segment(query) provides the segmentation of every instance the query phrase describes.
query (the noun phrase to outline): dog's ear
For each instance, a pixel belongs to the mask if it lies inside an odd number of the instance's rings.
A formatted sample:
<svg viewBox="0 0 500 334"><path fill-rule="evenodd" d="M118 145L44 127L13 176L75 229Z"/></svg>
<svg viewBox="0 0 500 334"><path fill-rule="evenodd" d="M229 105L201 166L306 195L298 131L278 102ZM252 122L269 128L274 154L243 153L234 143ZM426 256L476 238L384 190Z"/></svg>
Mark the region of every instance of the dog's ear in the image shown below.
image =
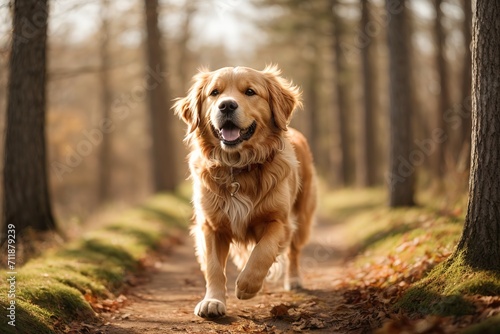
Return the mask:
<svg viewBox="0 0 500 334"><path fill-rule="evenodd" d="M281 77L281 71L275 66L267 66L262 72L266 78L269 96L269 101L275 124L280 129L286 131L293 112L296 107L302 107L301 98L301 94L298 87L291 82Z"/></svg>
<svg viewBox="0 0 500 334"><path fill-rule="evenodd" d="M178 98L173 106L174 112L177 115L188 125L187 133L188 135L195 131L200 124L201 118L201 112L204 87L206 86L210 73L207 69L201 69L193 78L193 83L188 92L187 96L182 98Z"/></svg>

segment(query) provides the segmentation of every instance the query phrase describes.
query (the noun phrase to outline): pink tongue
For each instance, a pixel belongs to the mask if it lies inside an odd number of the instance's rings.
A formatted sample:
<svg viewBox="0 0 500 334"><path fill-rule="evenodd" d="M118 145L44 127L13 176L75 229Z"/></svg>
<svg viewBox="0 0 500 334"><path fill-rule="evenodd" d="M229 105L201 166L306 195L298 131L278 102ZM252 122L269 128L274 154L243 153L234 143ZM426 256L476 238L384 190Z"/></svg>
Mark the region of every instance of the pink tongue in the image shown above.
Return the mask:
<svg viewBox="0 0 500 334"><path fill-rule="evenodd" d="M221 134L224 140L229 141L233 141L239 138L240 136L240 130L237 128L227 129L223 128L221 131Z"/></svg>

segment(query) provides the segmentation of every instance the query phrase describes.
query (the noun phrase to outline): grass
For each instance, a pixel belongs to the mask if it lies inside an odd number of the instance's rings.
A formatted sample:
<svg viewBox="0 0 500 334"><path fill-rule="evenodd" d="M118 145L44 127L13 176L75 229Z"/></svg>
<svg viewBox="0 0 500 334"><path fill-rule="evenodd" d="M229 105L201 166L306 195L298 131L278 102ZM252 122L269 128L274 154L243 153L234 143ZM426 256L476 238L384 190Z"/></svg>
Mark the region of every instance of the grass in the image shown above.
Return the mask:
<svg viewBox="0 0 500 334"><path fill-rule="evenodd" d="M477 306L474 302L476 296L500 296L500 273L473 270L463 262L461 254L446 260L453 252L462 232L468 198L446 198L426 193L421 194L417 200L418 206L410 208L387 209L385 191L381 189L346 189L322 195L320 214L332 217L340 222L355 256L354 261L356 267L361 268L391 257L407 263L409 267L426 259L431 269L424 273L424 278L412 285L393 308L394 312L401 310L409 313L444 317L477 314ZM496 316L469 328L467 333L496 333L500 327L500 317Z"/></svg>
<svg viewBox="0 0 500 334"><path fill-rule="evenodd" d="M119 292L125 281L128 273L140 268L140 260L156 247L161 240L176 228L185 228L191 211L190 204L180 196L164 194L155 196L139 207L121 213L98 229L88 232L82 237L58 249L49 251L34 259L17 269L16 282L15 327L8 325L6 320L0 323L0 333L52 333L58 331L57 324L80 320L90 321L96 315L84 295L100 298L107 298ZM0 285L1 291L7 291L9 287L6 280L2 279ZM0 307L5 310L9 305L7 299L1 298ZM7 272L1 271L1 277L8 277Z"/></svg>
<svg viewBox="0 0 500 334"><path fill-rule="evenodd" d="M454 209L451 213L443 207L448 203L440 203L430 195L422 196L418 200L420 207L389 209L386 204L386 193L384 189L378 188L372 189L346 189L323 195L320 210L320 215L327 216L342 222L345 233L354 252L364 256L358 256L358 264L363 264L381 256L397 255L403 260L413 260L429 252L441 251L450 252L454 247L461 233L464 216L463 211Z"/></svg>
<svg viewBox="0 0 500 334"><path fill-rule="evenodd" d="M52 333L58 330L57 324L73 320L92 319L96 315L84 296L107 298L119 292L129 272L139 269L141 259L175 228L186 228L191 209L188 198L185 194L180 196L166 195L155 196L139 207L114 216L105 225L58 249L50 251L18 268L16 298L16 327L7 326L6 320L0 323L0 333L32 332L37 333ZM386 206L386 194L384 189L370 189L346 189L333 192L324 191L321 195L320 216L332 218L342 229L353 252L355 266L362 268L383 258L395 258L411 265L439 254L439 262L453 251L462 231L466 199L449 201L425 193L416 200L421 206L389 210ZM473 271L462 263L458 257L456 262L443 262L428 273L425 279L413 285L395 307L411 312L444 316L451 315L457 316L474 312L474 307L467 295L500 295L500 276L496 273ZM500 325L500 318L496 316L468 329L470 333L487 333ZM0 290L8 291L7 281L3 279L0 283ZM0 299L0 307L4 309L8 307L6 299ZM6 272L0 272L1 277L7 277Z"/></svg>

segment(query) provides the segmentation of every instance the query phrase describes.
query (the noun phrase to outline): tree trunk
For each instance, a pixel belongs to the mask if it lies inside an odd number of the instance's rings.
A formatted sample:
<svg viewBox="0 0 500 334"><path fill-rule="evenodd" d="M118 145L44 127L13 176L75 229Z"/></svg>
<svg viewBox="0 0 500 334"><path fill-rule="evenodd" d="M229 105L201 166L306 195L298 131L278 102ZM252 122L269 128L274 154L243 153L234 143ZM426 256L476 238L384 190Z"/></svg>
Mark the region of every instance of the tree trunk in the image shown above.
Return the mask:
<svg viewBox="0 0 500 334"><path fill-rule="evenodd" d="M349 116L352 112L349 95L350 90L348 86L349 78L348 68L345 54L343 52L341 45L343 37L343 23L337 12L337 0L332 0L333 15L332 16L334 53L336 74L335 81L337 104L337 114L338 118L341 154L341 169L339 172L343 186L352 185L354 180L355 175L354 150L350 136L350 118Z"/></svg>
<svg viewBox="0 0 500 334"><path fill-rule="evenodd" d="M472 34L471 30L472 20L472 7L471 0L463 0L464 21L463 24L464 51L461 99L460 98L461 108L461 117L460 140L461 151L459 156L458 169L460 171L465 171L470 168L471 126L472 128L470 111L471 107L470 103L471 99L472 65L471 60L471 48Z"/></svg>
<svg viewBox="0 0 500 334"><path fill-rule="evenodd" d="M308 67L307 78L307 85L304 89L307 114L309 115L310 125L310 133L309 138L311 150L316 163L319 170L328 172L324 166L329 163L325 162L324 155L320 153L322 151L320 142L321 134L319 115L318 108L318 84L319 80L318 75L318 58L319 54L316 46L313 41L309 47L313 50L314 56L307 60L308 64L304 65Z"/></svg>
<svg viewBox="0 0 500 334"><path fill-rule="evenodd" d="M15 225L16 235L20 235L28 228L40 231L54 230L56 226L51 209L46 165L45 126L46 92L46 49L48 13L47 0L15 0L14 5L12 51L10 57L10 68L8 92L6 137L5 141L3 222L2 241L5 240L6 227L10 224Z"/></svg>
<svg viewBox="0 0 500 334"><path fill-rule="evenodd" d="M443 13L441 8L442 0L434 0L435 11L436 15L434 29L436 49L436 62L439 78L440 90L437 107L437 120L436 127L443 130L447 135L448 140L449 136L446 126L444 113L451 107L448 83L448 73L444 50L446 38L442 22L443 20ZM436 180L441 181L446 171L446 140L436 142L435 156L433 169L433 173Z"/></svg>
<svg viewBox="0 0 500 334"><path fill-rule="evenodd" d="M158 23L158 0L145 0L146 23L147 33L147 55L149 70L161 75L155 79L155 83L148 88L150 117L151 121L152 143L153 179L155 191L171 191L175 189L177 185L177 179L176 164L174 160L176 156L175 151L176 144L173 133L173 113L171 113L168 103L169 90L167 78L162 75L166 69L164 65L164 55L161 44L162 39Z"/></svg>
<svg viewBox="0 0 500 334"><path fill-rule="evenodd" d="M361 56L364 97L360 123L360 145L359 164L357 164L358 177L358 181L361 186L367 187L374 186L377 182L377 167L378 163L377 158L379 154L377 149L376 130L376 119L375 114L377 106L377 101L374 84L375 80L375 60L373 56L373 50L374 40L372 37L365 46L361 48ZM362 35L359 39L366 38L365 30L370 21L370 12L368 0L361 0L361 11L360 31Z"/></svg>
<svg viewBox="0 0 500 334"><path fill-rule="evenodd" d="M473 70L472 75L472 141L471 172L469 180L469 200L463 233L454 256L463 253L466 263L474 268L478 269L500 271L500 265L500 20L500 2L492 0L488 1L476 1L476 9L473 20L472 61Z"/></svg>
<svg viewBox="0 0 500 334"><path fill-rule="evenodd" d="M391 18L388 25L389 66L390 124L390 154L389 171L387 178L389 189L389 205L393 207L414 205L414 176L415 170L414 155L412 151L412 133L411 128L412 106L409 52L408 42L409 38L405 8L405 1L386 0L387 15Z"/></svg>
<svg viewBox="0 0 500 334"><path fill-rule="evenodd" d="M109 79L110 60L109 55L109 36L110 32L109 25L109 0L102 0L102 9L101 13L102 17L101 26L101 32L100 55L101 63L100 76L101 96L102 118L102 122L107 122L111 121L110 116L110 112L112 100L112 94ZM111 187L111 134L106 131L102 131L102 140L100 150L99 165L98 196L100 202L105 201L110 199Z"/></svg>
<svg viewBox="0 0 500 334"><path fill-rule="evenodd" d="M191 38L191 24L193 17L196 12L196 4L190 1L186 1L184 6L183 13L185 17L182 26L181 33L179 39L179 49L178 72L180 83L180 89L184 92L188 91L190 81L192 74L189 69L192 65L191 60L191 53L189 49L188 44Z"/></svg>

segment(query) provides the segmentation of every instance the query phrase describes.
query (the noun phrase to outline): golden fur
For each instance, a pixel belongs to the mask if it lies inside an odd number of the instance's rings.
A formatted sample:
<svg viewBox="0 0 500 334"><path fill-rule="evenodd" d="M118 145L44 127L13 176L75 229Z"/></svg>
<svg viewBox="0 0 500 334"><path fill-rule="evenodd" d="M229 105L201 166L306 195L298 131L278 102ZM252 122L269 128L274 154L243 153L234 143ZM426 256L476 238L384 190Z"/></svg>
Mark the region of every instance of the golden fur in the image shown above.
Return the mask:
<svg viewBox="0 0 500 334"><path fill-rule="evenodd" d="M197 256L205 276L207 289L205 297L195 308L195 314L204 317L219 317L226 313L226 286L225 265L230 252L241 271L236 283L236 296L240 299L247 299L257 295L270 268L282 252L289 252L285 277L285 289L300 288L298 259L301 250L308 238L316 205L315 175L311 153L305 139L299 132L288 127L294 109L301 104L299 89L280 76L279 70L275 67L267 67L262 71L241 67L228 67L212 72L203 70L194 77L194 82L186 97L178 99L174 107L175 111L188 125L186 140L190 147L189 164L193 185L194 224L192 231L196 241Z"/></svg>

